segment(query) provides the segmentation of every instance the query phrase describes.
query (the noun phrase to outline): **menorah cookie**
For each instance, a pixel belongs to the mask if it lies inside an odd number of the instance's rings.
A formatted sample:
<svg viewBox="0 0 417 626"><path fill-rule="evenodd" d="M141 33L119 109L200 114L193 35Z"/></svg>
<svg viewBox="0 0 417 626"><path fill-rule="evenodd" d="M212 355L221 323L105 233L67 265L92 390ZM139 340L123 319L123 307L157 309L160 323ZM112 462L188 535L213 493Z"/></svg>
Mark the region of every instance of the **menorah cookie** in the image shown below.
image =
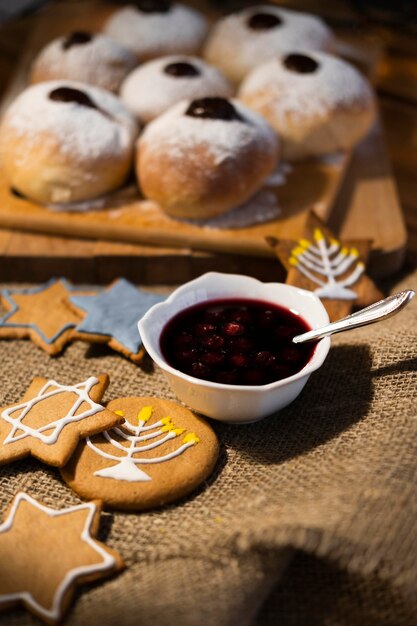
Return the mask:
<svg viewBox="0 0 417 626"><path fill-rule="evenodd" d="M0 526L0 545L1 563L0 586L0 611L10 609L18 605L22 605L47 624L54 625L61 621L72 599L76 586L108 577L123 567L123 562L119 554L96 539L99 525L100 507L98 503L90 502L61 509L49 508L25 493L19 492L14 499L4 521Z"/></svg>
<svg viewBox="0 0 417 626"><path fill-rule="evenodd" d="M47 464L59 467L65 464L77 446L80 439L115 426L123 421L122 417L107 409L99 403L109 383L109 377L104 374L97 377L91 376L85 380L75 384L65 384L39 377L33 379L21 402L0 408L0 465L32 455Z"/></svg>
<svg viewBox="0 0 417 626"><path fill-rule="evenodd" d="M307 218L304 231L298 240L280 240L268 236L267 241L274 249L277 256L287 271L286 283L313 291L322 300L332 322L348 315L353 307L365 307L381 299L383 295L366 273L365 269L371 248L371 241L366 239L359 240L339 240L332 232L314 213L310 212Z"/></svg>
<svg viewBox="0 0 417 626"><path fill-rule="evenodd" d="M110 508L122 510L142 510L170 503L190 493L210 475L217 460L219 449L217 438L210 426L202 419L177 403L153 397L128 397L112 400L108 405L108 409L125 419L122 425L81 442L66 466L60 469L64 481L82 497L88 499L100 499Z"/></svg>

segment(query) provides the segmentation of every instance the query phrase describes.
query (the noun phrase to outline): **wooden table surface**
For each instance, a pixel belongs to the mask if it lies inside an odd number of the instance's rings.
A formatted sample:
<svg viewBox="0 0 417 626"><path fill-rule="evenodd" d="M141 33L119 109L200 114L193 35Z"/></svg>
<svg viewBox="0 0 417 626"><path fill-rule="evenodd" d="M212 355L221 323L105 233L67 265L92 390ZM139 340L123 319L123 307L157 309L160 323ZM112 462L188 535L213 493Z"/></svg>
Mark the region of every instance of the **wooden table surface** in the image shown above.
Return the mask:
<svg viewBox="0 0 417 626"><path fill-rule="evenodd" d="M407 263L417 264L417 48L416 39L413 34L374 21L352 9L352 5L342 0L330 3L319 0L287 0L281 4L322 14L348 41L350 37L361 44L366 52L373 53L376 49L381 51L381 58L378 64L375 79L382 117L384 131L408 233L406 255ZM4 93L11 78L19 56L30 33L37 15L31 15L0 26L0 94ZM34 246L36 237L26 233L14 235L13 244L18 249L29 249ZM0 244L6 240L10 241L11 233L0 229ZM59 238L51 238L51 244L59 247ZM2 279L7 281L7 268L3 268ZM92 243L85 240L86 255ZM245 259L246 267L251 260ZM107 262L111 263L112 259L108 257Z"/></svg>

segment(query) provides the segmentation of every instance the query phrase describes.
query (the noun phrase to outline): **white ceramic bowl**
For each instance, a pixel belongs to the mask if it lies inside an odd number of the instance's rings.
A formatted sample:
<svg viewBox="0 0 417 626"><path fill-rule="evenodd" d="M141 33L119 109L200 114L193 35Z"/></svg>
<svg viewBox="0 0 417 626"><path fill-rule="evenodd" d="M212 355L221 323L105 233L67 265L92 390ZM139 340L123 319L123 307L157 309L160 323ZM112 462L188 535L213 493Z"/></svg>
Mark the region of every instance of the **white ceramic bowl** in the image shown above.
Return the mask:
<svg viewBox="0 0 417 626"><path fill-rule="evenodd" d="M280 283L263 283L251 277L240 275L209 272L185 284L173 292L168 299L153 306L137 324L144 346L151 357L164 372L173 390L180 400L194 410L212 418L229 423L245 423L257 421L281 409L291 403L301 392L311 374L323 364L330 347L329 337L320 340L311 359L303 369L289 377L266 385L258 386L229 385L199 379L181 372L169 365L162 354L160 346L161 332L169 320L179 312L198 303L212 300L228 298L247 298L269 302L282 306L301 316L312 329L323 326L329 322L327 313L319 298L314 293L299 288Z"/></svg>

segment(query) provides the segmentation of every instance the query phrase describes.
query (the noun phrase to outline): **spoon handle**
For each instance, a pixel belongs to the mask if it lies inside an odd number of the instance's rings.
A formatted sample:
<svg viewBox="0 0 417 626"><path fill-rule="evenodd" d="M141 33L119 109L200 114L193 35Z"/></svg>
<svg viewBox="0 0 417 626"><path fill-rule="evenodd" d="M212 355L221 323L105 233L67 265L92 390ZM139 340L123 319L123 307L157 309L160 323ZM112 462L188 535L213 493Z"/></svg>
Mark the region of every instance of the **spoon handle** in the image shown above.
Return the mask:
<svg viewBox="0 0 417 626"><path fill-rule="evenodd" d="M293 343L301 343L316 340L332 334L352 329L379 321L387 318L395 314L408 304L414 296L415 292L411 290L405 290L381 300L359 311L326 326L298 335L293 338Z"/></svg>

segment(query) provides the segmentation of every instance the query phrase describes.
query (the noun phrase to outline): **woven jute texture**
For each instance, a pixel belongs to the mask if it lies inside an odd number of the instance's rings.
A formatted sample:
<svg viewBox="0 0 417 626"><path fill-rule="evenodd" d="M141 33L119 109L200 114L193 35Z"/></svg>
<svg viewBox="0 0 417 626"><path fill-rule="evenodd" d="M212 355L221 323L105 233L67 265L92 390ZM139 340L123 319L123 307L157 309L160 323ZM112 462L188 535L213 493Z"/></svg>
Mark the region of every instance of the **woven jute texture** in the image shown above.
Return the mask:
<svg viewBox="0 0 417 626"><path fill-rule="evenodd" d="M108 581L81 587L65 621L68 626L270 626L274 625L343 626L410 626L416 623L417 608L416 597L417 527L415 487L417 450L416 355L417 301L398 315L384 322L335 337L325 365L311 377L301 396L288 408L255 425L235 426L213 423L221 443L221 456L214 475L196 493L171 507L139 514L104 513L99 537L122 554L128 569ZM18 401L34 375L52 377L61 382L78 382L88 376L107 371L112 379L105 399L133 395L154 395L174 399L160 371L153 371L149 362L144 370L104 347L73 343L62 356L52 359L27 341L1 341L0 346L0 405ZM23 490L56 508L80 502L77 496L62 482L58 471L31 459L0 468L0 513L2 517L16 491ZM22 609L16 609L0 616L0 625L17 626L39 623ZM394 289L417 288L417 271L395 285Z"/></svg>

